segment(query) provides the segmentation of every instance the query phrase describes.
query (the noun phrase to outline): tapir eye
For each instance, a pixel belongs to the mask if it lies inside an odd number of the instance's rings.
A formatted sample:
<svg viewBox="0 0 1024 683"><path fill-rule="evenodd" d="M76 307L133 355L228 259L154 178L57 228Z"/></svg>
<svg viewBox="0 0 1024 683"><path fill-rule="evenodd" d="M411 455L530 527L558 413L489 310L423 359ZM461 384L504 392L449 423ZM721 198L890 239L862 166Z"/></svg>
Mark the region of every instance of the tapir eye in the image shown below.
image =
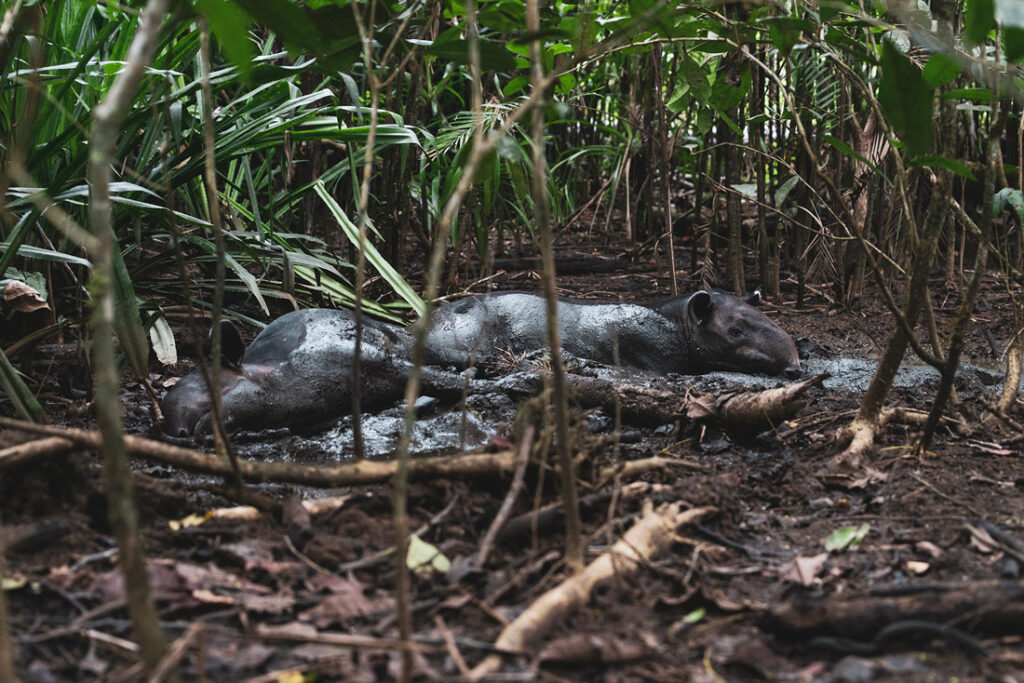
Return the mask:
<svg viewBox="0 0 1024 683"><path fill-rule="evenodd" d="M739 337L743 335L742 329L738 326L731 326L728 331L731 337Z"/></svg>

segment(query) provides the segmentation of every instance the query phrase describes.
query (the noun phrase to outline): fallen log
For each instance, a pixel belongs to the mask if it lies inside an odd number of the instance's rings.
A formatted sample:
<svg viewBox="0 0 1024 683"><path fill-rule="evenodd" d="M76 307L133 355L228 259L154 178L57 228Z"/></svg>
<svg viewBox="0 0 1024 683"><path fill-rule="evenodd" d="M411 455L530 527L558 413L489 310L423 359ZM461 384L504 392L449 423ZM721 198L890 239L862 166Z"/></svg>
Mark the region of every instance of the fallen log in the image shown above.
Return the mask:
<svg viewBox="0 0 1024 683"><path fill-rule="evenodd" d="M992 636L1019 634L1024 618L1024 582L1000 581L981 581L901 587L900 592L887 594L856 592L826 597L800 597L772 608L762 619L762 629L785 635L790 642L808 641L815 636L833 636L871 642L887 627L904 622L926 622L938 625L958 627L975 635Z"/></svg>
<svg viewBox="0 0 1024 683"><path fill-rule="evenodd" d="M612 579L627 577L651 562L670 548L681 526L695 523L714 512L714 508L696 508L682 511L680 503L670 503L655 509L649 505L644 515L608 552L602 554L579 573L566 579L563 583L540 597L501 632L494 646L503 651L527 652L533 648L554 628L571 614L586 604L595 588ZM479 680L499 670L502 660L500 655L489 655L472 670L472 680Z"/></svg>

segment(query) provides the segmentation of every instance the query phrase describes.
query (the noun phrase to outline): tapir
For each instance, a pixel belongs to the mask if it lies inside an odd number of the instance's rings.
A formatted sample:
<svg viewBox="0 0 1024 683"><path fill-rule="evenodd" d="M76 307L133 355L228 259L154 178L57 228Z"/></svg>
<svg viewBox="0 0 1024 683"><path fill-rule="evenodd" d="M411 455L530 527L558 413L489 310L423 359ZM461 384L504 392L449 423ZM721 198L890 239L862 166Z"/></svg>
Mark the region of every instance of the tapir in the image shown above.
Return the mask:
<svg viewBox="0 0 1024 683"><path fill-rule="evenodd" d="M658 373L700 374L720 370L798 377L800 371L798 354L792 337L754 307L761 297L757 294L744 299L719 291L700 291L648 306L625 303L599 303L559 300L557 309L562 349L580 358ZM438 308L427 341L427 362L461 367L491 361L499 350L530 351L547 345L545 299L534 294L509 292L464 299Z"/></svg>
<svg viewBox="0 0 1024 683"><path fill-rule="evenodd" d="M662 373L698 374L714 370L793 375L799 374L799 361L793 339L748 302L726 293L702 291L649 307L632 304L601 304L561 301L557 304L563 350L583 359ZM267 326L238 358L226 357L221 374L222 412L229 430L311 425L346 414L351 405L352 361L355 349L355 320L348 310L310 309L288 313ZM427 362L432 365L468 367L475 362L493 361L500 350L531 351L546 346L546 321L543 297L515 292L466 299L439 307L427 338ZM383 406L402 397L411 366L413 335L405 327L364 317L361 350L362 373L361 400L366 409ZM210 397L200 373L194 371L171 388L162 403L167 433L184 436L209 430ZM425 392L441 397L459 397L467 384L461 375L434 367L425 367L421 378ZM231 338L221 342L224 349L242 348Z"/></svg>
<svg viewBox="0 0 1024 683"><path fill-rule="evenodd" d="M314 425L345 414L351 409L352 389L352 360L355 349L355 319L349 310L307 309L289 313L275 320L258 335L239 358L225 357L221 372L222 414L228 429L255 429ZM364 317L361 348L361 402L366 409L379 408L402 397L411 366L409 359L413 338L406 328ZM210 397L202 374L197 371L184 377L168 391L161 403L165 431L175 437L210 431ZM422 381L425 389L438 396L460 396L465 383L461 376L425 367ZM230 337L221 347L234 348ZM226 337L234 327L224 326Z"/></svg>

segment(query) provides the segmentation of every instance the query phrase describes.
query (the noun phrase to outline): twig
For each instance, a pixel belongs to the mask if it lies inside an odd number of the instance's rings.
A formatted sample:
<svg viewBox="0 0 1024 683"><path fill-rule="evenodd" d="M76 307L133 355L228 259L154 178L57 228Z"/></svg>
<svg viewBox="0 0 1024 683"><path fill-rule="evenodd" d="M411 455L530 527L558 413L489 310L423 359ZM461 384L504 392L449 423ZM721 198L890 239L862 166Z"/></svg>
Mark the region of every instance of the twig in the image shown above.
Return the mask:
<svg viewBox="0 0 1024 683"><path fill-rule="evenodd" d="M328 572L338 575L351 571L368 568L377 565L391 557L395 551L395 546L391 546L363 558L339 565L334 572ZM417 529L413 534L421 537L432 527L440 523L450 513L459 497L456 493L445 508L431 518L428 522Z"/></svg>
<svg viewBox="0 0 1024 683"><path fill-rule="evenodd" d="M201 639L205 632L204 621L197 621L190 624L185 633L171 644L164 656L153 669L146 683L162 683L172 669L176 667L187 651L197 639Z"/></svg>
<svg viewBox="0 0 1024 683"><path fill-rule="evenodd" d="M140 650L139 645L132 641L116 637L95 629L87 629L82 634L93 640L98 641L129 653L138 654Z"/></svg>
<svg viewBox="0 0 1024 683"><path fill-rule="evenodd" d="M973 506L939 490L936 486L925 480L917 474L910 472L911 477L940 497L956 505L961 507L977 517L984 517L981 513L976 510Z"/></svg>
<svg viewBox="0 0 1024 683"><path fill-rule="evenodd" d="M507 521L515 502L523 488L523 482L535 431L535 426L529 423L524 429L518 449L516 467L510 487L505 498L482 541L476 562L477 568L482 568L485 564L497 534Z"/></svg>
<svg viewBox="0 0 1024 683"><path fill-rule="evenodd" d="M437 647L416 642L390 638L380 638L368 636L328 632L324 633L320 632L302 633L288 631L288 626L277 628L260 624L256 628L255 636L264 640L276 640L294 642L316 643L368 649L399 650L406 649L427 653L439 651Z"/></svg>
<svg viewBox="0 0 1024 683"><path fill-rule="evenodd" d="M471 672L459 650L452 633L445 623L441 615L439 614L434 617L435 626L442 638L453 661L464 679L469 681Z"/></svg>
<svg viewBox="0 0 1024 683"><path fill-rule="evenodd" d="M667 470L677 467L706 473L711 471L711 467L688 459L662 456L653 456L651 457L618 463L602 469L598 486L605 485L617 476L621 479L630 479L651 471L662 470Z"/></svg>

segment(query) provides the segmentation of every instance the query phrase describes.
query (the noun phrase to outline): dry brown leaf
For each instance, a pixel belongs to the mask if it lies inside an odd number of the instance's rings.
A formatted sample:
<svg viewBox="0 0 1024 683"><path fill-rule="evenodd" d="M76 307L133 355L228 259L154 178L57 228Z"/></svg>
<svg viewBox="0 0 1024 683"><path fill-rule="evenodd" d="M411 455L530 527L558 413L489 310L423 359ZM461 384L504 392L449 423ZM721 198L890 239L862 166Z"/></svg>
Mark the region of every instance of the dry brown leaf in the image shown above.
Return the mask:
<svg viewBox="0 0 1024 683"><path fill-rule="evenodd" d="M239 596L239 601L244 608L249 611L265 614L281 614L293 608L296 602L294 596L286 593L280 593L273 595L260 596L245 593Z"/></svg>
<svg viewBox="0 0 1024 683"><path fill-rule="evenodd" d="M206 604L235 605L235 599L231 597L217 594L207 589L197 589L192 591L192 596L201 603Z"/></svg>
<svg viewBox="0 0 1024 683"><path fill-rule="evenodd" d="M983 554L990 554L999 550L1000 546L990 535L986 530L980 527L968 524L964 526L968 531L970 535L970 547L978 551Z"/></svg>
<svg viewBox="0 0 1024 683"><path fill-rule="evenodd" d="M395 602L388 596L367 597L365 593L365 585L355 580L339 579L332 584L333 593L327 596L316 606L300 614L299 620L312 622L321 629L336 623L343 623L352 618L364 616L378 612L393 609Z"/></svg>
<svg viewBox="0 0 1024 683"><path fill-rule="evenodd" d="M36 289L24 282L17 280L8 280L3 289L3 299L8 307L18 312L29 313L42 309L49 309L49 305Z"/></svg>
<svg viewBox="0 0 1024 683"><path fill-rule="evenodd" d="M807 587L820 584L822 580L818 577L829 557L829 553L822 553L814 556L798 557L780 568L780 578Z"/></svg>

